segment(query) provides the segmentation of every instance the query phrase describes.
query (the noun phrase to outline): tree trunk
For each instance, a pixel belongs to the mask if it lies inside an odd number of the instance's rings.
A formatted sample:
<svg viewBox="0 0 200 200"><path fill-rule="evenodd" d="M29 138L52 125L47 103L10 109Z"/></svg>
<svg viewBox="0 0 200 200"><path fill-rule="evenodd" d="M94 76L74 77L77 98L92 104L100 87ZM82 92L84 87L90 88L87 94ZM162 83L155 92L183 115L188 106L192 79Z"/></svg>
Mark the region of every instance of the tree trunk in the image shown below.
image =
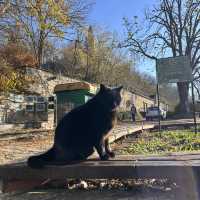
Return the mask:
<svg viewBox="0 0 200 200"><path fill-rule="evenodd" d="M184 115L186 114L186 115L190 113L189 98L188 100L189 90L189 84L186 82L178 82L177 84L179 96L179 103L180 113Z"/></svg>
<svg viewBox="0 0 200 200"><path fill-rule="evenodd" d="M37 58L38 63L38 67L41 68L42 60L43 53L42 50L43 47L40 46L38 49Z"/></svg>

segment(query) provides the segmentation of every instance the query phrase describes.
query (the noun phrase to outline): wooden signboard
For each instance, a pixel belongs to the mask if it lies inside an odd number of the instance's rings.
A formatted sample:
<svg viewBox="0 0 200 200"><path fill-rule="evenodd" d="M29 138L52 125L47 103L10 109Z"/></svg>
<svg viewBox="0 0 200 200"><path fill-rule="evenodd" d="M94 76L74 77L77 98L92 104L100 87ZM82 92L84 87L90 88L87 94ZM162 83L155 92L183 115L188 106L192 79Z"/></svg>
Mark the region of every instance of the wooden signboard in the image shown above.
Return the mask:
<svg viewBox="0 0 200 200"><path fill-rule="evenodd" d="M189 58L186 56L181 56L177 57L165 58L158 59L156 64L157 72L157 76L158 84L168 83L187 82L191 82L192 80L192 71Z"/></svg>

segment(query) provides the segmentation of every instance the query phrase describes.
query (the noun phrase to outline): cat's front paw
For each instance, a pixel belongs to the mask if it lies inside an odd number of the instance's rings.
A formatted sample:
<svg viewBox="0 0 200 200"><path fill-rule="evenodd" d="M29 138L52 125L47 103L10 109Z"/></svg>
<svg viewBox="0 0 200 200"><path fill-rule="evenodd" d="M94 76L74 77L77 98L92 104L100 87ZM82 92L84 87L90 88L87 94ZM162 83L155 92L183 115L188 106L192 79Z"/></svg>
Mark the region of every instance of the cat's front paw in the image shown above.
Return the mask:
<svg viewBox="0 0 200 200"><path fill-rule="evenodd" d="M108 160L109 160L109 156L110 155L106 154L102 156L101 155L101 160L105 160L103 161Z"/></svg>

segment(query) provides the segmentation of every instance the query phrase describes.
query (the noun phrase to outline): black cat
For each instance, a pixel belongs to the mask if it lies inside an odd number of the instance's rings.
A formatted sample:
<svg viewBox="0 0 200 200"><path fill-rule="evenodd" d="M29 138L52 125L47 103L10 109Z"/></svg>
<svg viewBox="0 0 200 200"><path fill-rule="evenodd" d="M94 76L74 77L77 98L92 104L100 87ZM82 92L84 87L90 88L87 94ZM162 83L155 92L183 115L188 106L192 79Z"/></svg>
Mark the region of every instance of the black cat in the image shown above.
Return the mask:
<svg viewBox="0 0 200 200"><path fill-rule="evenodd" d="M120 92L123 86L116 88L112 89L108 88L101 84L99 92L90 100L85 104L77 107L64 116L62 120L59 123L55 131L54 144L52 148L45 153L37 156L33 156L28 159L28 165L33 168L41 168L49 164L69 164L75 161L85 160L89 156L94 152L94 148L96 149L102 161L103 160L107 160L111 157L114 157L114 153L110 150L109 146L108 137L106 137L115 124L117 116L116 115L116 109L119 105L121 101L121 97Z"/></svg>

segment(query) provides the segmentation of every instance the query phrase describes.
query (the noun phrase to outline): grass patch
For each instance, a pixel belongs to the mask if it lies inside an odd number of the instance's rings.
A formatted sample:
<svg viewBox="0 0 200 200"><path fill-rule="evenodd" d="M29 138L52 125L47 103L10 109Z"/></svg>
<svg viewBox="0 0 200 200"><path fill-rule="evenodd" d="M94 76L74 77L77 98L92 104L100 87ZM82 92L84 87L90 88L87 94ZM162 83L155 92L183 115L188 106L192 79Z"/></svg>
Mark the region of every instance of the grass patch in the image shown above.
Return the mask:
<svg viewBox="0 0 200 200"><path fill-rule="evenodd" d="M133 143L132 143L120 150L120 153L127 154L162 154L174 152L187 152L196 151L200 150L200 134L196 134L190 130L175 130L171 131L163 131L160 138L159 133L155 132L148 133L148 132L144 133L138 138L134 139Z"/></svg>

